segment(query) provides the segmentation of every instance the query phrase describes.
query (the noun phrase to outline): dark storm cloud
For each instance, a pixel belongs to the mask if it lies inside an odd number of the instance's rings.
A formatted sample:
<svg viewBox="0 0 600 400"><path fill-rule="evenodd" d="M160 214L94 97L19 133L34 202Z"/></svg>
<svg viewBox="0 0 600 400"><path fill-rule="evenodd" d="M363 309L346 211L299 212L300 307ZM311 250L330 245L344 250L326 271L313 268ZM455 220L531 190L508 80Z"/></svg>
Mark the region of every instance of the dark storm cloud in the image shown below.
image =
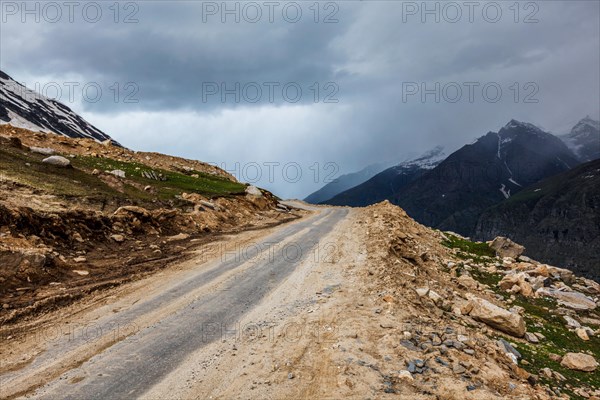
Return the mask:
<svg viewBox="0 0 600 400"><path fill-rule="evenodd" d="M94 25L80 19L74 23L38 24L23 24L14 16L9 17L3 29L9 41L25 28L39 32L36 39L3 54L3 63L9 68L33 76L75 73L95 82L135 82L139 87L139 107L143 109L168 109L191 108L199 110L217 107L237 106L233 96L228 97L224 106L219 95L207 96L207 105L202 98L203 84L224 82L228 89L256 81L266 92L269 88L261 84L265 82L289 83L297 81L305 90L314 82L328 82L334 78L332 63L336 62L334 55L327 49L330 37L338 35L344 28L343 24L316 24L308 14L297 23L289 23L279 16L273 24L265 20L254 23L228 21L223 24L218 15L207 17L207 22L203 22L201 2L139 2L138 23L114 23L111 18L105 18ZM115 102L104 101L94 105L95 110L105 107L105 112L114 112ZM45 61L31 64L32 59ZM267 92L261 98L268 102ZM304 96L302 100L307 101L311 96ZM104 13L110 12L103 6Z"/></svg>
<svg viewBox="0 0 600 400"><path fill-rule="evenodd" d="M422 152L440 143L454 149L514 118L536 123L559 134L571 127L578 119L588 114L597 119L600 107L600 4L594 1L521 2L516 17L511 2L500 2L503 18L493 23L480 12L488 3L480 3L471 23L463 6L463 18L453 24L441 18L437 24L430 15L423 24L420 15L406 15L407 5L421 7L422 2L371 1L367 2L338 2L337 23L321 23L328 10L320 9L320 23L314 23L310 2L301 3L304 14L298 23L286 22L279 13L272 24L263 17L258 23L221 23L219 15L202 20L202 2L139 2L138 24L113 23L109 18L93 25L80 19L74 23L23 23L11 17L1 25L0 67L18 80L37 81L77 79L83 82L102 82L105 87L114 82L136 82L138 103L115 102L107 95L98 103L85 102L75 105L105 130L133 148L163 151L213 161L241 162L294 160L306 166L334 161L342 173L358 169L372 162L401 159L405 153ZM272 105L264 91L260 102L234 102L230 95L223 103L218 94L203 102L202 85L207 82L226 83L230 89L235 83L298 82L304 93L298 104L283 100L279 90ZM302 196L325 182L308 178L294 183L284 180L258 182L284 196ZM464 88L463 97L455 103L429 95L423 99L420 93L406 97L406 84L429 88L451 84ZM480 88L493 82L504 91L498 102L485 100ZM324 83L335 82L339 103L323 104ZM473 101L468 101L465 82L478 82ZM309 86L319 82L320 101L315 104ZM523 102L533 87L535 102ZM523 23L529 15L537 23Z"/></svg>

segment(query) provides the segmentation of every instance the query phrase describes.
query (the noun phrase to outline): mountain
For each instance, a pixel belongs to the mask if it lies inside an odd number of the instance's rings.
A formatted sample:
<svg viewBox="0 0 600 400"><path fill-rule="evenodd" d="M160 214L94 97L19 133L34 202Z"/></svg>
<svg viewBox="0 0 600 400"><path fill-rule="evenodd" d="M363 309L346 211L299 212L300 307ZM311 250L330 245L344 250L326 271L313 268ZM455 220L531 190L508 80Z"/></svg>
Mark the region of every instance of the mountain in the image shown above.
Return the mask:
<svg viewBox="0 0 600 400"><path fill-rule="evenodd" d="M506 236L526 246L526 254L544 262L564 266L586 277L600 281L600 159L579 166L571 170L544 180L538 183L484 212L479 219L474 235L480 239L491 239L498 235Z"/></svg>
<svg viewBox="0 0 600 400"><path fill-rule="evenodd" d="M577 123L568 134L559 137L572 150L581 162L591 161L600 158L600 122L592 119L588 116Z"/></svg>
<svg viewBox="0 0 600 400"><path fill-rule="evenodd" d="M379 173L365 182L343 192L321 203L342 206L353 206L358 207L371 205L393 197L397 192L410 183L421 177L423 173L437 166L446 156L442 147L439 146L413 160L406 161L385 170Z"/></svg>
<svg viewBox="0 0 600 400"><path fill-rule="evenodd" d="M441 229L454 231L467 236L472 234L481 213L486 209L502 201L526 187L546 178L568 170L580 163L571 150L557 137L531 124L512 120L498 132L490 132L473 143L465 146L452 154L436 167L422 175L419 179L408 184L390 199L394 203L404 208L411 217L424 224Z"/></svg>
<svg viewBox="0 0 600 400"><path fill-rule="evenodd" d="M39 132L50 132L73 138L89 138L100 142L112 139L100 130L89 123L63 104L55 100L47 98L27 88L14 80L8 75L0 70L0 124L9 124L13 126ZM118 144L113 140L113 144Z"/></svg>
<svg viewBox="0 0 600 400"><path fill-rule="evenodd" d="M357 172L348 174L342 175L305 198L304 201L313 204L318 204L327 200L346 190L362 183L374 176L388 167L390 163L376 163L368 166Z"/></svg>

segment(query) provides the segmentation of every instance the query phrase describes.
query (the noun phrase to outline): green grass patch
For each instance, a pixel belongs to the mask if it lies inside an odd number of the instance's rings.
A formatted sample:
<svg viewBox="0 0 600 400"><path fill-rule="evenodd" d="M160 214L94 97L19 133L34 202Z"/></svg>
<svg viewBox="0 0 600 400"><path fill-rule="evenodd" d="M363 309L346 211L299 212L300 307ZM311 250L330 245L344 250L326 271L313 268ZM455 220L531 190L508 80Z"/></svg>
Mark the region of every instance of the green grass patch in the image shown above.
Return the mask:
<svg viewBox="0 0 600 400"><path fill-rule="evenodd" d="M480 242L473 242L448 233L444 233L447 239L442 241L442 245L452 249L458 249L457 257L458 257L464 260L471 259L478 263L485 263L486 261L485 257L490 257L494 258L496 255L495 251L486 243Z"/></svg>
<svg viewBox="0 0 600 400"><path fill-rule="evenodd" d="M521 306L526 310L525 318L528 332L538 332L544 335L546 339L538 344L520 343L517 348L530 365L520 365L530 373L539 374L541 369L547 367L562 374L567 380L560 382L553 378L549 379L540 374L540 381L551 386L561 387L564 392L578 399L583 398L574 394L567 386L578 387L583 387L587 386L596 389L600 388L600 369L590 373L586 372L574 371L563 367L557 362L550 359L549 354L554 353L562 356L569 352L581 352L591 354L597 358L600 353L600 338L591 336L589 341L584 341L566 327L566 322L562 316L553 312L558 306L555 300L544 298L525 298L518 294L512 305ZM593 317L598 317L595 312L585 313Z"/></svg>
<svg viewBox="0 0 600 400"><path fill-rule="evenodd" d="M141 163L133 162L126 162L103 158L99 158L86 156L80 156L72 160L74 167L89 170L97 169L103 171L121 170L125 172L126 176L126 180L130 180L141 185L150 185L157 191L156 196L160 199L166 200L171 199L180 194L185 192L190 193L197 193L209 197L221 197L244 193L245 189L245 185L231 181L225 178L204 173L197 171L188 171L189 175L187 174L149 167ZM160 174L166 179L159 181L146 178L142 174L153 170L156 174ZM190 176L197 175L198 177Z"/></svg>
<svg viewBox="0 0 600 400"><path fill-rule="evenodd" d="M498 286L498 282L499 283L503 277L503 275L496 273L491 273L487 271L478 268L474 268L470 272L471 276L480 283L488 285L494 292L500 293L501 291Z"/></svg>

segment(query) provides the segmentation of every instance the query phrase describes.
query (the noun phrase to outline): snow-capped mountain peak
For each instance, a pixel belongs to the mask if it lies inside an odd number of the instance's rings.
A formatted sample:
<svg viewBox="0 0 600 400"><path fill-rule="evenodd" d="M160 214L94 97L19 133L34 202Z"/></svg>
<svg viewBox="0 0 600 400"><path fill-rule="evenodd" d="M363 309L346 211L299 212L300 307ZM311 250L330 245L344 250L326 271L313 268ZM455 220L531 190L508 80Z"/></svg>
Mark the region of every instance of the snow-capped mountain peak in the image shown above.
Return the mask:
<svg viewBox="0 0 600 400"><path fill-rule="evenodd" d="M560 136L560 138L577 156L580 161L589 161L600 158L600 122L587 116L579 121L571 130L570 133Z"/></svg>
<svg viewBox="0 0 600 400"><path fill-rule="evenodd" d="M394 167L397 171L401 172L407 167L416 167L424 169L433 169L442 161L447 157L442 146L437 146L418 157L414 159L402 162Z"/></svg>
<svg viewBox="0 0 600 400"><path fill-rule="evenodd" d="M89 123L65 105L56 100L50 99L27 88L14 80L4 72L0 71L0 124L6 124L34 131L52 133L75 138L89 138L100 142L112 139L100 130ZM118 144L113 140L113 143Z"/></svg>

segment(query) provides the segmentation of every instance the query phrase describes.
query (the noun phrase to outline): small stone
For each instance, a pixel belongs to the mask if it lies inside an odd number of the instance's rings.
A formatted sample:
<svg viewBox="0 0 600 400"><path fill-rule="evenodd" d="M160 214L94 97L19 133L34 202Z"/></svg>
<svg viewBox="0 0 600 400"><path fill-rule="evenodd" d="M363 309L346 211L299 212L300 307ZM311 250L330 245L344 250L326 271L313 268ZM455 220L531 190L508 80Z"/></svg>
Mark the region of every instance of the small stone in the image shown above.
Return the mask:
<svg viewBox="0 0 600 400"><path fill-rule="evenodd" d="M125 237L123 235L119 234L115 234L110 236L111 239L118 243L125 241Z"/></svg>
<svg viewBox="0 0 600 400"><path fill-rule="evenodd" d="M469 349L467 348L463 350L463 352L469 355L474 355L475 353L476 352L472 349Z"/></svg>
<svg viewBox="0 0 600 400"><path fill-rule="evenodd" d="M563 375L556 371L552 371L552 373L555 379L559 381L565 381L566 379Z"/></svg>
<svg viewBox="0 0 600 400"><path fill-rule="evenodd" d="M526 332L525 335L525 339L531 343L537 344L539 341L538 337L533 333L529 332Z"/></svg>
<svg viewBox="0 0 600 400"><path fill-rule="evenodd" d="M540 373L543 375L548 378L552 378L552 370L549 369L551 368L546 367L542 369L541 368Z"/></svg>
<svg viewBox="0 0 600 400"><path fill-rule="evenodd" d="M89 275L89 271L83 270L74 270L71 272L73 272L79 275L84 276Z"/></svg>
<svg viewBox="0 0 600 400"><path fill-rule="evenodd" d="M290 372L289 374L288 372L288 379L294 379L295 375L294 374Z"/></svg>
<svg viewBox="0 0 600 400"><path fill-rule="evenodd" d="M77 263L85 263L87 260L87 258L82 256L80 256L73 259L73 261Z"/></svg>
<svg viewBox="0 0 600 400"><path fill-rule="evenodd" d="M586 331L586 329L582 328L577 328L576 331L575 331L579 338L580 338L585 341L589 341L589 337Z"/></svg>
<svg viewBox="0 0 600 400"><path fill-rule="evenodd" d="M2 306L3 309L9 309L10 307L10 305L6 303L5 302Z"/></svg>
<svg viewBox="0 0 600 400"><path fill-rule="evenodd" d="M567 315L563 316L563 317L567 323L568 326L576 329L581 327L580 323L573 318Z"/></svg>
<svg viewBox="0 0 600 400"><path fill-rule="evenodd" d="M435 361L444 366L448 366L449 365L446 361L439 357L435 357Z"/></svg>
<svg viewBox="0 0 600 400"><path fill-rule="evenodd" d="M466 372L466 370L463 366L459 364L455 364L453 367L453 372L456 374L462 374Z"/></svg>
<svg viewBox="0 0 600 400"><path fill-rule="evenodd" d="M562 361L562 357L560 355L553 353L549 353L548 356L551 360L560 363Z"/></svg>
<svg viewBox="0 0 600 400"><path fill-rule="evenodd" d="M400 372L399 370L398 377L400 379L412 381L414 379L412 375L409 371L405 370L401 370Z"/></svg>

